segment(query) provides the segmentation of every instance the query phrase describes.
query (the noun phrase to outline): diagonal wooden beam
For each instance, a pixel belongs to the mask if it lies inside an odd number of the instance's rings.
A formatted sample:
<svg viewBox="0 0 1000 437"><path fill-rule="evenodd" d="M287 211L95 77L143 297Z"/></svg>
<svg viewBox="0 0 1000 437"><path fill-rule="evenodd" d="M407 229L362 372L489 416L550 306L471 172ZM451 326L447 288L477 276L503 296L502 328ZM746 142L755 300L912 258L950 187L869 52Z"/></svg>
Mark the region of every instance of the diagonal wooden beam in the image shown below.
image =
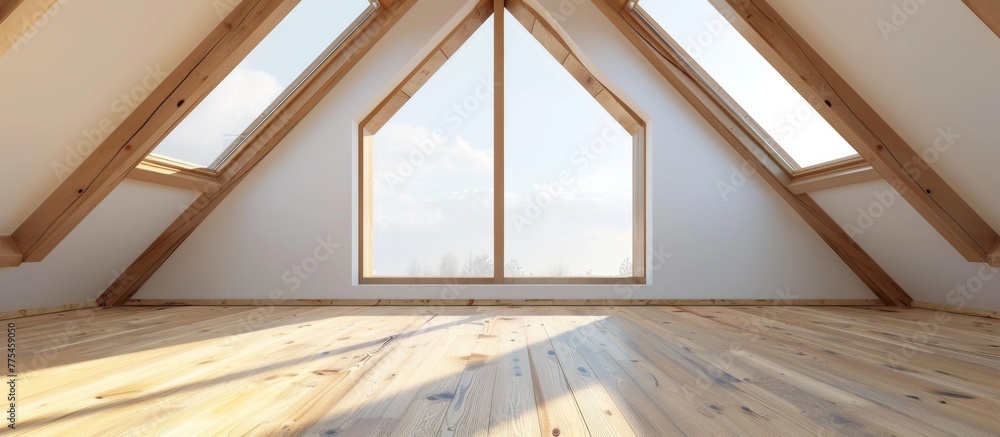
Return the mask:
<svg viewBox="0 0 1000 437"><path fill-rule="evenodd" d="M787 188L790 178L774 158L766 152L763 139L755 136L754 131L735 110L724 105L719 94L706 82L698 80L699 75L686 64L671 47L668 40L661 40L658 34L629 11L621 0L601 0L594 2L650 62L664 76L755 170L765 182L799 214L881 300L888 305L907 306L913 301L902 288L817 204L807 195L794 193Z"/></svg>
<svg viewBox="0 0 1000 437"><path fill-rule="evenodd" d="M997 36L1000 36L1000 2L993 0L962 0Z"/></svg>
<svg viewBox="0 0 1000 437"><path fill-rule="evenodd" d="M23 43L24 39L31 29L39 20L59 0L2 0L0 4L0 56L4 55L7 51Z"/></svg>
<svg viewBox="0 0 1000 437"><path fill-rule="evenodd" d="M10 237L6 236L0 236L0 267L16 267L22 263L23 257L21 253L14 244Z"/></svg>
<svg viewBox="0 0 1000 437"><path fill-rule="evenodd" d="M169 131L237 65L300 0L243 0L186 59L167 76L152 92L20 226L11 237L24 254L25 262L39 262L67 235L128 175Z"/></svg>
<svg viewBox="0 0 1000 437"><path fill-rule="evenodd" d="M213 192L203 194L181 214L107 290L97 301L102 306L122 305L136 292L186 239L265 157L328 93L352 68L384 34L388 32L416 0L382 0L381 5L367 21L356 23L361 26L328 57L319 63L316 70L264 123L230 162L220 176L221 188Z"/></svg>
<svg viewBox="0 0 1000 437"><path fill-rule="evenodd" d="M744 21L735 25L739 30L748 27L756 34L750 41L761 40L787 65L777 69L801 92L814 94L820 98L813 102L823 115L832 115L831 124L843 126L848 132L840 132L888 183L897 191L967 260L981 263L1000 237L995 230L934 171L921 155L924 150L918 151L903 139L765 0L708 0L723 12L729 7L737 13L728 17Z"/></svg>

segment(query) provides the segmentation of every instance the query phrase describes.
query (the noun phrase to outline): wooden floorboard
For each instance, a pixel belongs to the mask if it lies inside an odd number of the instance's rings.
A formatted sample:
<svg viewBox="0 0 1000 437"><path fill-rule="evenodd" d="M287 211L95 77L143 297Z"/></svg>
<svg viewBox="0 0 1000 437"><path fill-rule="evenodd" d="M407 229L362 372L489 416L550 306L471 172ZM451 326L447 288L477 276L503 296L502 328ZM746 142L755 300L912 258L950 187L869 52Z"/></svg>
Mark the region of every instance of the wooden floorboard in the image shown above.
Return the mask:
<svg viewBox="0 0 1000 437"><path fill-rule="evenodd" d="M149 435L520 436L927 435L996 436L1000 419L1000 321L928 310L879 307L797 307L765 306L703 307L529 307L455 306L319 307L136 307L94 308L16 319L17 383L17 428L14 435Z"/></svg>

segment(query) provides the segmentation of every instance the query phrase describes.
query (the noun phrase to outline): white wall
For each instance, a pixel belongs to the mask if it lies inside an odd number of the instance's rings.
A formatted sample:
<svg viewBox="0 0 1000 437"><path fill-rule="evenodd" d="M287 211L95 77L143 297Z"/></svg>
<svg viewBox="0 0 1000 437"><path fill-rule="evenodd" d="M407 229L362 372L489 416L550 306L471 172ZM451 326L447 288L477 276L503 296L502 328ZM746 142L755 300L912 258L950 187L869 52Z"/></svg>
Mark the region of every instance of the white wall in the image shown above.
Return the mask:
<svg viewBox="0 0 1000 437"><path fill-rule="evenodd" d="M0 235L9 235L46 199L65 177L66 172L56 172L54 166L71 171L92 149L91 144L99 143L104 135L117 127L138 103L128 96L134 93L140 99L191 52L223 18L215 8L222 3L212 0L79 0L58 2L0 60L0 167L0 186L17 188L0 190Z"/></svg>
<svg viewBox="0 0 1000 437"><path fill-rule="evenodd" d="M854 236L857 243L907 291L914 300L961 307L994 311L1000 311L1000 269L990 267L985 264L967 262L915 210L884 181L876 181L812 193L813 197L831 216Z"/></svg>
<svg viewBox="0 0 1000 437"><path fill-rule="evenodd" d="M0 268L0 312L24 309L43 308L91 301L103 293L113 280L143 252L195 197L195 192L134 181L126 180L120 185L87 217L41 263L25 263L18 267Z"/></svg>
<svg viewBox="0 0 1000 437"><path fill-rule="evenodd" d="M1000 159L1000 132L997 122L1000 117L1000 39L960 1L922 0L769 0L774 7L826 61L830 63L909 144L923 153L934 169L996 230L1000 231L1000 203L995 192L1000 180L996 167ZM953 144L938 140L949 128L957 136Z"/></svg>
<svg viewBox="0 0 1000 437"><path fill-rule="evenodd" d="M779 298L776 290L787 290L801 298L874 298L873 294L814 232L764 183L752 177L724 200L716 184L734 179L742 160L605 18L590 2L583 5L563 23L569 33L602 71L650 116L650 187L649 248L672 254L661 267L653 266L649 285L636 288L634 294L617 293L609 286L473 286L443 291L441 286L358 286L356 275L356 121L395 83L403 69L452 18L462 0L419 1L409 13L202 224L135 296L148 299L269 299L273 289L289 299L456 298L662 298L693 299L716 298ZM331 256L303 279L293 279L292 266L312 265L314 254L325 255L320 240L338 245Z"/></svg>

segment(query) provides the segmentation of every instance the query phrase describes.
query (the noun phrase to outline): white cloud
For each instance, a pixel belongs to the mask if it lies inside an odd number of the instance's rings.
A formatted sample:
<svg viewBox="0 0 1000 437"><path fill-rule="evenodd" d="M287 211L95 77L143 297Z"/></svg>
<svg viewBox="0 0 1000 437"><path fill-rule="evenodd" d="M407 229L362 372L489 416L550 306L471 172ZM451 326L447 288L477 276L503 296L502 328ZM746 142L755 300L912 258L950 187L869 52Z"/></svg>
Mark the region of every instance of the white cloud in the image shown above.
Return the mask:
<svg viewBox="0 0 1000 437"><path fill-rule="evenodd" d="M153 152L202 165L208 165L240 134L280 95L284 88L275 77L266 72L237 66L164 140Z"/></svg>

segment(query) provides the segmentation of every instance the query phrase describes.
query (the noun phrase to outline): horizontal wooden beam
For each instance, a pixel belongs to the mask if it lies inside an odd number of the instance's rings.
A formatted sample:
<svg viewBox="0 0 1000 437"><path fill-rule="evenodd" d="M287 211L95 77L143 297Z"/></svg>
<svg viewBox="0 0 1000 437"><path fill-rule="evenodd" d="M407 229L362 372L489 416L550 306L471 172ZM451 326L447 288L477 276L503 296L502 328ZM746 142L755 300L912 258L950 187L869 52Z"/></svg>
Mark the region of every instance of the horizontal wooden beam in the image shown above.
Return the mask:
<svg viewBox="0 0 1000 437"><path fill-rule="evenodd" d="M364 22L355 22L356 30L328 57L320 61L312 75L290 95L246 142L246 146L236 152L219 176L221 188L213 193L204 193L189 206L126 270L97 300L98 304L105 306L120 305L129 300L183 242L239 184L329 92L353 67L395 24L416 0L383 0L380 7Z"/></svg>
<svg viewBox="0 0 1000 437"><path fill-rule="evenodd" d="M1000 267L1000 240L991 251L989 255L987 256L987 260L988 264L994 267Z"/></svg>
<svg viewBox="0 0 1000 437"><path fill-rule="evenodd" d="M124 305L129 306L702 306L881 306L882 302L876 299L798 299L786 300L764 299L745 299L741 300L723 299L661 299L639 300L601 299L468 299L461 300L411 299L312 299L282 300L224 299L190 300L141 299L125 301Z"/></svg>
<svg viewBox="0 0 1000 437"><path fill-rule="evenodd" d="M962 0L998 37L1000 37L1000 3L996 0Z"/></svg>
<svg viewBox="0 0 1000 437"><path fill-rule="evenodd" d="M24 43L25 38L29 31L38 21L59 0L5 0L0 2L0 56L2 56L12 48Z"/></svg>
<svg viewBox="0 0 1000 437"><path fill-rule="evenodd" d="M915 308L920 308L938 311L941 311L958 314L974 316L987 318L1000 319L1000 312L987 310L981 310L963 307L939 304L920 301L915 301L910 305Z"/></svg>
<svg viewBox="0 0 1000 437"><path fill-rule="evenodd" d="M0 236L0 267L17 267L22 263L23 259L22 253L20 251L9 236Z"/></svg>
<svg viewBox="0 0 1000 437"><path fill-rule="evenodd" d="M820 174L813 176L798 178L794 178L787 186L790 191L795 194L803 194L816 191L850 185L869 181L882 180L881 176L870 166L864 163L860 166L837 170Z"/></svg>
<svg viewBox="0 0 1000 437"><path fill-rule="evenodd" d="M532 276L528 277L503 277L499 279L492 277L365 277L359 278L359 284L366 285L437 285L441 284L468 285L502 284L517 285L537 285L541 284L558 285L641 285L646 283L646 277L549 277Z"/></svg>
<svg viewBox="0 0 1000 437"><path fill-rule="evenodd" d="M170 158L157 155L150 155L128 174L128 178L151 183L185 189L199 191L203 193L211 193L217 191L221 186L216 172L201 168L188 163L177 161Z"/></svg>
<svg viewBox="0 0 1000 437"><path fill-rule="evenodd" d="M686 58L675 41L661 31L652 27L626 6L617 7L617 0L601 0L594 2L611 21L655 67L746 161L769 186L809 225L886 305L907 306L913 299L812 199L806 195L793 193L786 187L791 178L766 150L765 139L755 134L755 130L731 107L709 82L702 80L706 75L696 64Z"/></svg>
<svg viewBox="0 0 1000 437"><path fill-rule="evenodd" d="M24 254L26 262L39 262L80 223L150 152L189 111L230 73L235 66L257 45L298 2L298 0L244 0L203 40L201 44L170 73L156 88L13 233L12 238Z"/></svg>
<svg viewBox="0 0 1000 437"><path fill-rule="evenodd" d="M0 312L0 320L8 320L34 316L86 309L92 309L92 311L96 311L97 304L94 302L85 302L85 303L61 305L57 306L28 309L23 309L11 311Z"/></svg>
<svg viewBox="0 0 1000 437"><path fill-rule="evenodd" d="M809 100L834 125L859 153L898 192L968 261L983 262L988 252L999 239L1000 235L937 174L923 158L920 152L907 142L772 8L766 0L709 0L721 11L735 11L726 15L731 20L741 20L733 26L740 30L747 29L754 35L746 37L752 44L759 40L767 47L757 47L760 51L768 50L784 62L775 68L803 94L819 97Z"/></svg>

